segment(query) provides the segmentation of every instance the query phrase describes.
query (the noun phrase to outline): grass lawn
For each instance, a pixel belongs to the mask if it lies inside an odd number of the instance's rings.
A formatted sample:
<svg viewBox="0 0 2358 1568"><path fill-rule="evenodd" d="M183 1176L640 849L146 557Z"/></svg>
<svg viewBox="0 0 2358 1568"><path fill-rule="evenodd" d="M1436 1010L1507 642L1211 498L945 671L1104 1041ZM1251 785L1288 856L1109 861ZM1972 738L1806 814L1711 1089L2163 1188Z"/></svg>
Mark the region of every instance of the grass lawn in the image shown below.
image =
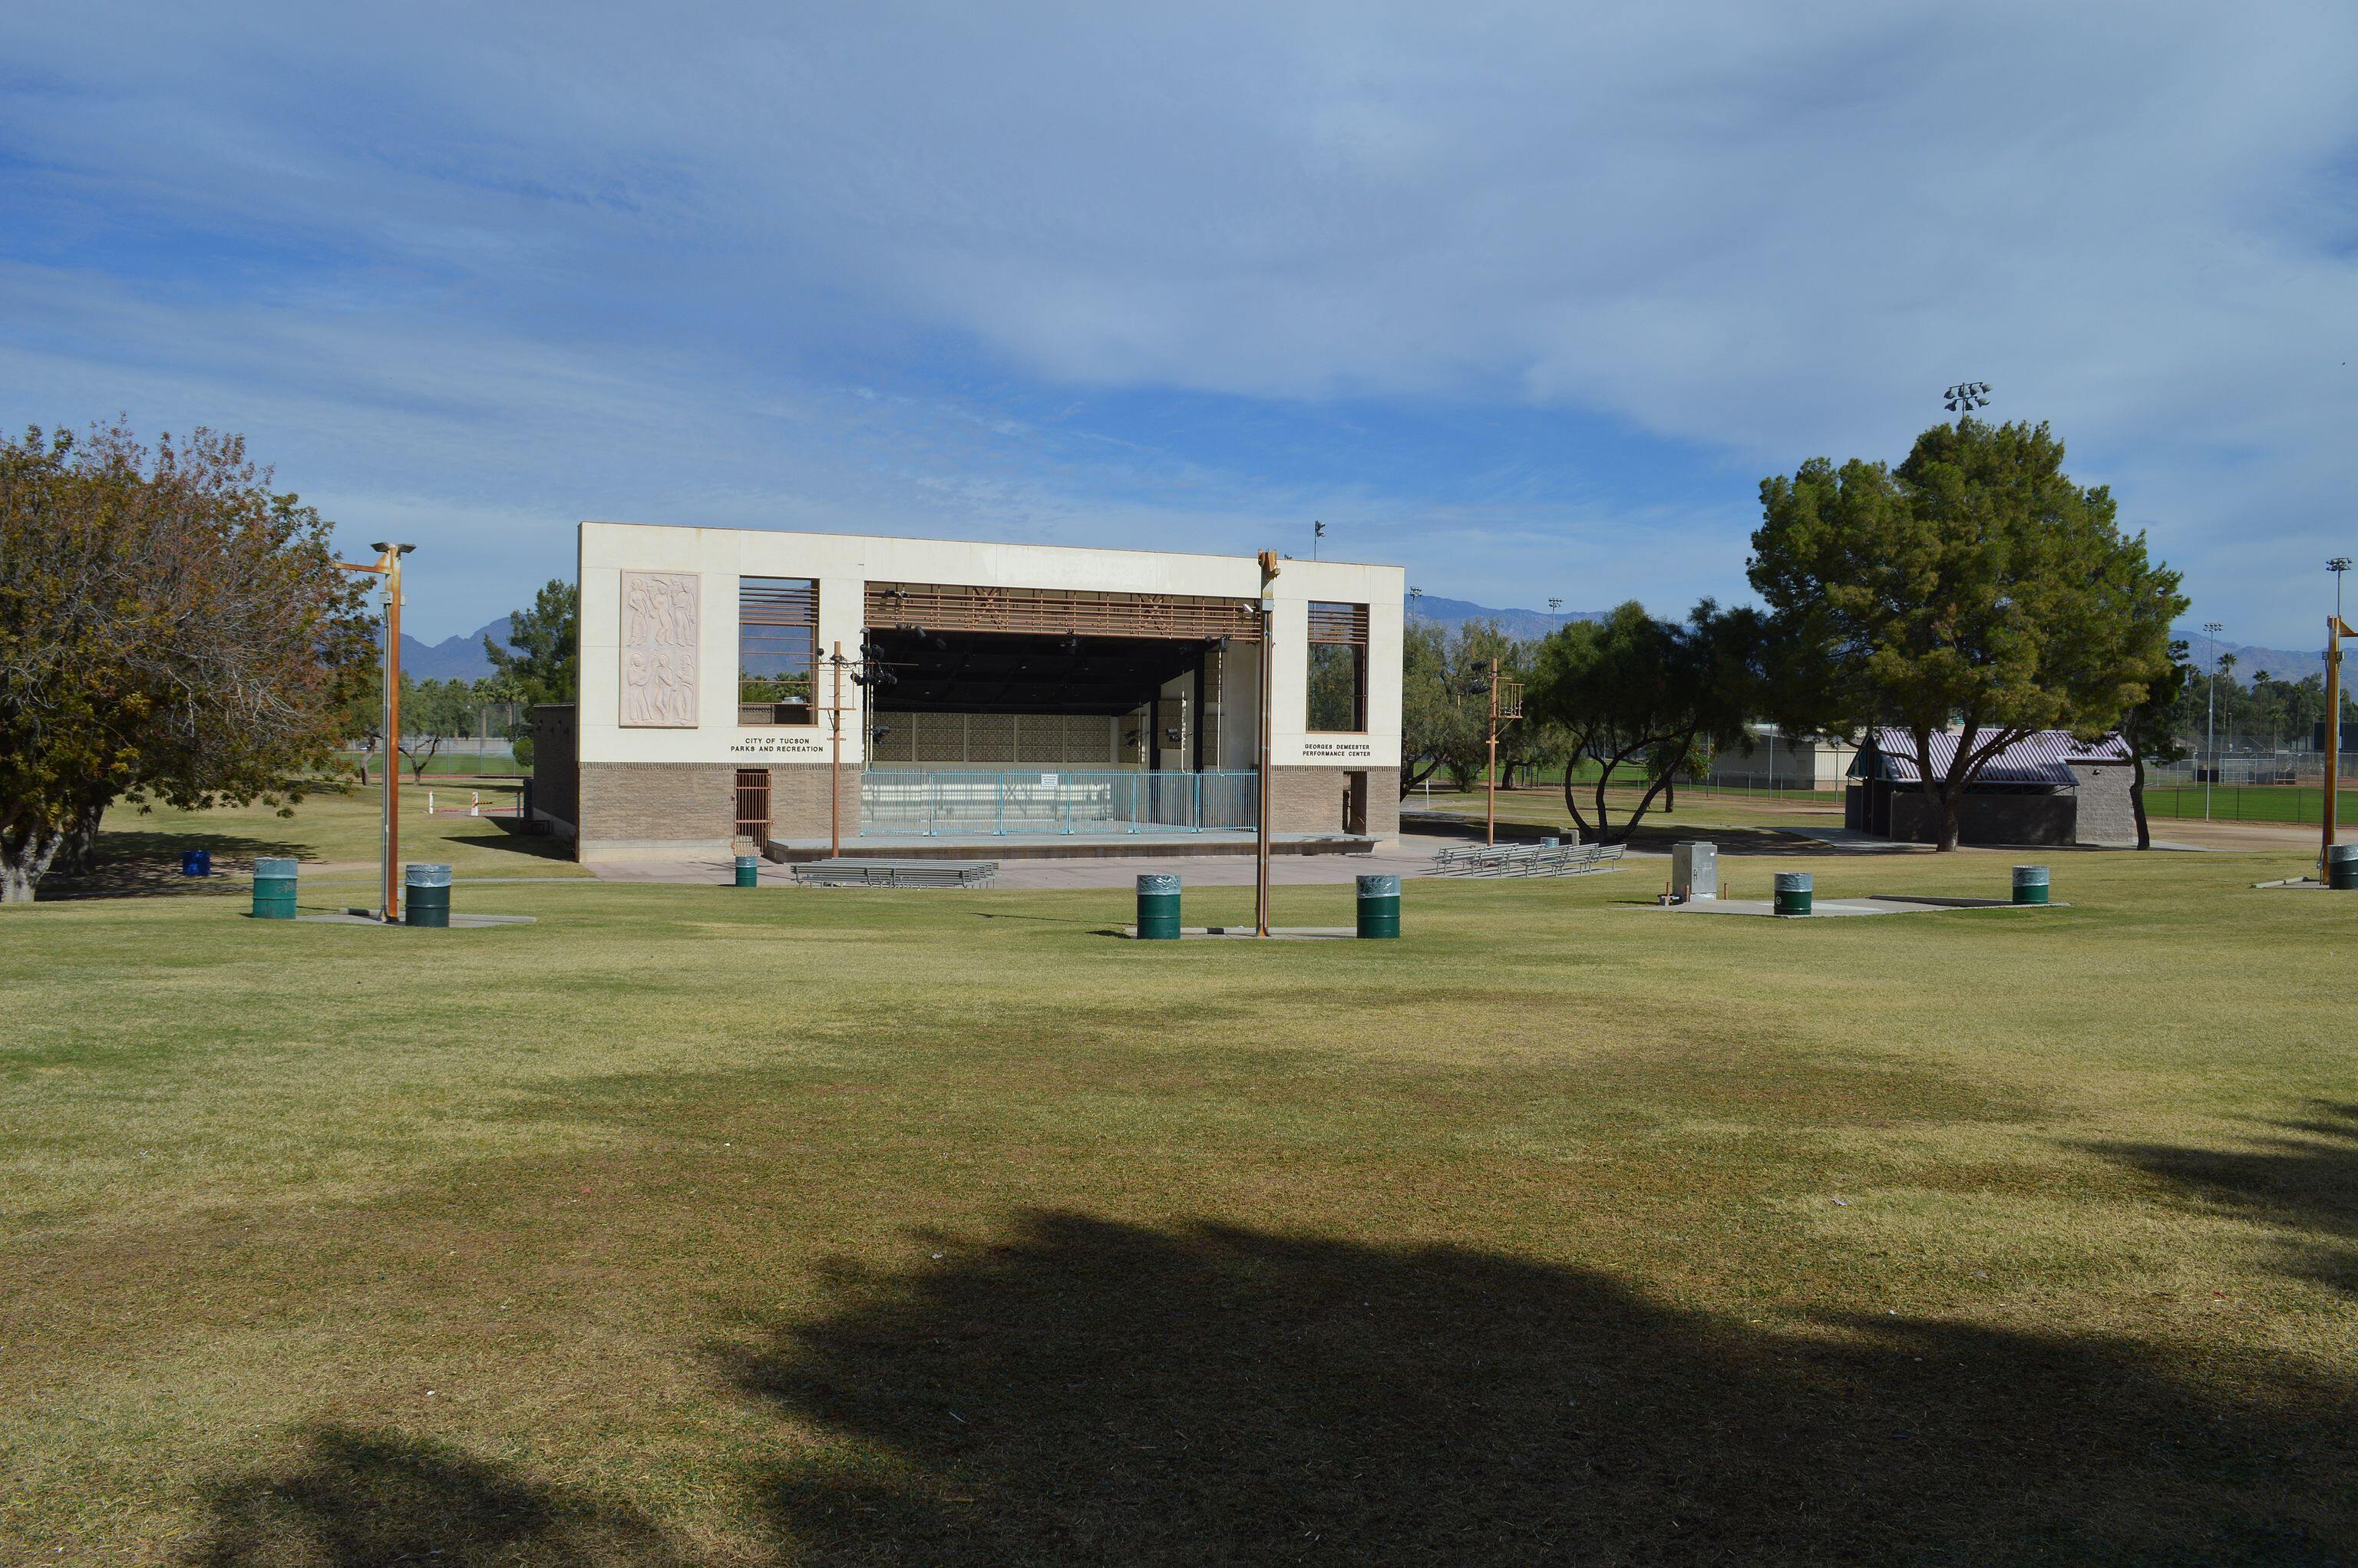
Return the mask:
<svg viewBox="0 0 2358 1568"><path fill-rule="evenodd" d="M1664 811L1660 796L1640 825L1647 836L1687 837L1711 827L1842 827L1844 806L1838 794L1817 797L1801 791L1777 796L1765 792L1713 792L1703 789L1682 789L1673 810ZM1500 792L1495 799L1498 820L1568 828L1574 826L1559 786ZM1431 795L1431 810L1480 821L1485 810L1485 796L1479 789L1463 793L1435 789ZM1612 791L1607 796L1617 828L1639 802L1643 791ZM1401 799L1402 809L1413 811L1426 807L1425 793L1418 789ZM1593 813L1593 796L1584 792L1580 797L1583 811Z"/></svg>
<svg viewBox="0 0 2358 1568"><path fill-rule="evenodd" d="M2208 814L2211 820L2320 824L2323 805L2321 783L2306 786L2277 785L2213 785L2209 792ZM2205 790L2201 784L2148 786L2146 795L2149 816L2200 818L2206 816ZM2336 815L2339 823L2358 823L2358 791L2339 790Z"/></svg>
<svg viewBox="0 0 2358 1568"><path fill-rule="evenodd" d="M44 880L41 896L124 892L236 891L184 881L177 869L182 849L200 847L210 850L216 871L247 874L257 856L297 856L305 882L323 887L332 879L348 896L322 903L369 903L361 884L373 884L380 864L382 784L326 784L287 818L266 806L198 813L116 807L103 819L102 864L88 881ZM492 819L466 815L471 795L479 793L483 807L509 807L516 792L501 784L401 784L403 860L449 863L458 877L585 876L556 840L509 833Z"/></svg>
<svg viewBox="0 0 2358 1568"><path fill-rule="evenodd" d="M2071 853L2053 859L2061 909L1787 923L1645 912L1650 871L1564 881L1410 884L1399 944L1130 944L1102 935L1129 915L1127 892L933 893L461 881L459 907L535 914L532 926L430 933L246 922L225 897L111 898L0 913L0 1560L227 1563L2342 1563L2358 1556L2358 1107L2347 1033L2358 898L2250 890L2300 856ZM2004 855L1818 859L1820 893L2001 890ZM358 798L308 805L292 823L216 825L348 859L374 806ZM1283 922L1347 923L1349 889L1279 890ZM1191 921L1244 917L1250 890L1190 892Z"/></svg>

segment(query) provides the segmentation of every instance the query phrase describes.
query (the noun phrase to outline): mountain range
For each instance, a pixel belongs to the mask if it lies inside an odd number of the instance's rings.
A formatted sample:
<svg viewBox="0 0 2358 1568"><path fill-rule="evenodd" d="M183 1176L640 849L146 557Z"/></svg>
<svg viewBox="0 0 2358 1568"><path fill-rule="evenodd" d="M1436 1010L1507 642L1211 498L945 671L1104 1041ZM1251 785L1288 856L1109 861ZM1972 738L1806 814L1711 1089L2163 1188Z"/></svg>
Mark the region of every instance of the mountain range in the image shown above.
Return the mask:
<svg viewBox="0 0 2358 1568"><path fill-rule="evenodd" d="M2230 677L2247 686L2257 672L2266 671L2272 678L2297 681L2311 676L2322 677L2325 668L2323 650L2298 651L2235 643L2223 640L2215 645L2218 655L2234 655L2234 662ZM2212 649L2209 640L2199 628L2174 627L2172 636L2188 643L2188 658L2199 670L2206 666ZM2351 666L2345 662L2345 682Z"/></svg>
<svg viewBox="0 0 2358 1568"><path fill-rule="evenodd" d="M405 675L418 680L455 678L470 682L491 676L492 667L483 650L483 639L489 635L505 647L511 624L504 615L471 633L427 643L405 633L402 638L402 667Z"/></svg>
<svg viewBox="0 0 2358 1568"><path fill-rule="evenodd" d="M1595 611L1555 612L1517 609L1499 609L1425 593L1412 599L1408 612L1410 619L1423 620L1451 631L1469 621L1487 621L1495 623L1509 635L1521 640L1543 637L1569 622L1603 620L1606 611Z"/></svg>

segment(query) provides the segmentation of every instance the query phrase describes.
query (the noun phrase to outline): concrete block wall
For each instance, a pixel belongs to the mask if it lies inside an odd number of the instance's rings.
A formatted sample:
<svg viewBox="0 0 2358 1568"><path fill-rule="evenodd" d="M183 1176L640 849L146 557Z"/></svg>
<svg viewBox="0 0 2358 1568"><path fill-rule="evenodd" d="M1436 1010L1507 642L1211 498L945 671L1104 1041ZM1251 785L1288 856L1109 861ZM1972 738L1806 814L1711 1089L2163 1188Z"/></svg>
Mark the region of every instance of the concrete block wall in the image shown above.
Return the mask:
<svg viewBox="0 0 2358 1568"><path fill-rule="evenodd" d="M2136 838L2132 789L2134 771L2132 763L2098 764L2074 761L2071 765L2080 783L2077 792L2077 841L2083 844L2134 847Z"/></svg>
<svg viewBox="0 0 2358 1568"><path fill-rule="evenodd" d="M573 837L579 819L579 744L576 709L573 704L536 705L530 713L529 730L533 744L532 791L535 815L550 821L557 836Z"/></svg>
<svg viewBox="0 0 2358 1568"><path fill-rule="evenodd" d="M1959 843L1984 845L2067 846L2075 842L2075 803L2070 792L2049 794L1978 794L1969 791L1959 802ZM1894 791L1891 799L1890 838L1905 842L1935 842L1938 835L1938 803L1913 788Z"/></svg>

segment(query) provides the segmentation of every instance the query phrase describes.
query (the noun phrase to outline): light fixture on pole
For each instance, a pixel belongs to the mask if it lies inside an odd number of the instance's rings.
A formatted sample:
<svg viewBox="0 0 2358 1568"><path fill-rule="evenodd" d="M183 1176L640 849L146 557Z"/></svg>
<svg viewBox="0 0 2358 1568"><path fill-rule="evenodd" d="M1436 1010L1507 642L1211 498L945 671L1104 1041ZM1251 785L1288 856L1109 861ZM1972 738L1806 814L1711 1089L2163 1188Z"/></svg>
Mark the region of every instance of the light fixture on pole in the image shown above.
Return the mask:
<svg viewBox="0 0 2358 1568"><path fill-rule="evenodd" d="M1314 560L1318 559L1319 541L1325 536L1328 526L1322 521L1314 521Z"/></svg>
<svg viewBox="0 0 2358 1568"><path fill-rule="evenodd" d="M1968 382L1951 385L1942 395L1946 410L1960 415L1960 427L1973 411L1988 406L1991 384L1985 382Z"/></svg>
<svg viewBox="0 0 2358 1568"><path fill-rule="evenodd" d="M2223 622L2206 622L2203 628L2210 639L2209 670L2206 702L2206 732L2204 774L2204 821L2211 820L2212 786L2217 769L2215 743L2215 692L2217 667L2216 634L2223 629Z"/></svg>

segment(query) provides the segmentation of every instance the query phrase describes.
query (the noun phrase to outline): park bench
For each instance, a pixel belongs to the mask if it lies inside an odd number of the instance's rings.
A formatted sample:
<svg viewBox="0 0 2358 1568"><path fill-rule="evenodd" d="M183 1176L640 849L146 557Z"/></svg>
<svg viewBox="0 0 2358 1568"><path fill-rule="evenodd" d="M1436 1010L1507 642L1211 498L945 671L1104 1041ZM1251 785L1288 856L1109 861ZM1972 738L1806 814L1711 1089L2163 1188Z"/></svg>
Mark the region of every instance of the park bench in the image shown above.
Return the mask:
<svg viewBox="0 0 2358 1568"><path fill-rule="evenodd" d="M987 885L996 877L999 862L925 860L834 859L791 865L792 879L799 885L913 887L970 887Z"/></svg>
<svg viewBox="0 0 2358 1568"><path fill-rule="evenodd" d="M1549 846L1528 845L1455 846L1437 851L1433 860L1433 874L1482 877L1580 875L1616 870L1625 854L1624 845Z"/></svg>

